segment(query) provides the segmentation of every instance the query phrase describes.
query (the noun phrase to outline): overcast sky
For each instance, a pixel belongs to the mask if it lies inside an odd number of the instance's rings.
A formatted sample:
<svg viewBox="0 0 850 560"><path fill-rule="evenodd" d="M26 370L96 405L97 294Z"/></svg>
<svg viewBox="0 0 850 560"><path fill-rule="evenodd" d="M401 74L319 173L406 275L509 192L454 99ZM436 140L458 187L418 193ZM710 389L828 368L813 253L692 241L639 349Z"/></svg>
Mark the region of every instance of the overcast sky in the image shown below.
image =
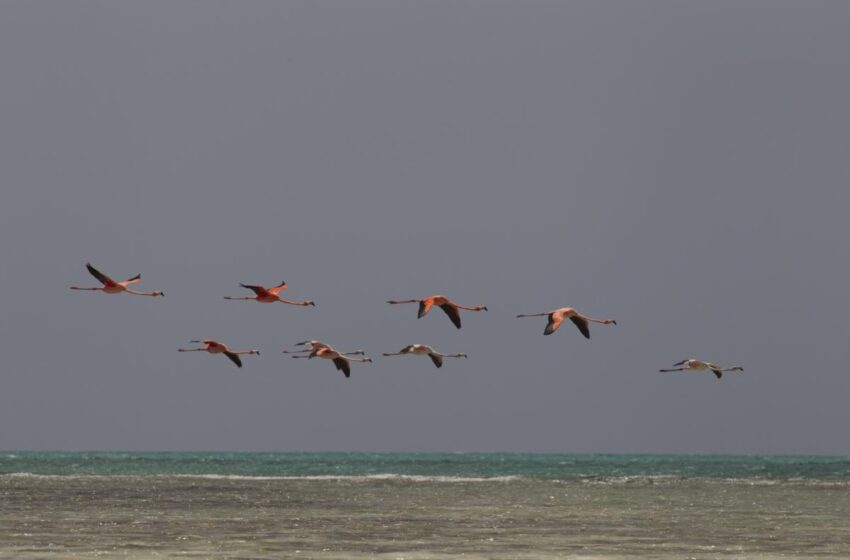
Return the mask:
<svg viewBox="0 0 850 560"><path fill-rule="evenodd" d="M850 453L850 378L847 363L850 272L850 3L835 1L453 1L195 2L0 2L0 383L0 449L494 451L766 453ZM342 349L366 348L376 363L355 365L347 380L326 361L291 360L279 351L304 338L321 338ZM542 336L545 320L513 317L564 306L619 321L617 326L592 325L590 341L569 324L551 337ZM438 292L467 305L488 305L489 313L465 313L459 332L439 310L417 321L415 306L389 306L384 300L423 297ZM68 291L70 285L98 285L83 266L88 261L117 279L143 273L140 289L166 291L162 299ZM289 299L315 299L317 308L224 301L224 295L245 295L237 283L274 284L284 278ZM208 338L262 351L238 369L221 356L175 352L192 338ZM663 374L656 371L688 356L747 368L743 375ZM470 355L436 370L427 358L379 356L416 342Z"/></svg>

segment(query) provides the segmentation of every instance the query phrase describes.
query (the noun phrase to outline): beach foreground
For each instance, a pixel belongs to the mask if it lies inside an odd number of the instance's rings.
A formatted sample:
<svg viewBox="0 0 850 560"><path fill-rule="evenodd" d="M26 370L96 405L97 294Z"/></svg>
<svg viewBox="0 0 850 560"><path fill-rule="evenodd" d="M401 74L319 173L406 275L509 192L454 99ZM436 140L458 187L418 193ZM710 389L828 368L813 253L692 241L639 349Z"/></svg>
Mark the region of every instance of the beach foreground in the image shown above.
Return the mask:
<svg viewBox="0 0 850 560"><path fill-rule="evenodd" d="M850 485L844 480L682 477L669 475L550 478L509 475L490 477L389 474L343 475L257 476L210 474L54 475L19 473L0 475L0 557L25 559L98 557L117 558L477 558L850 558Z"/></svg>

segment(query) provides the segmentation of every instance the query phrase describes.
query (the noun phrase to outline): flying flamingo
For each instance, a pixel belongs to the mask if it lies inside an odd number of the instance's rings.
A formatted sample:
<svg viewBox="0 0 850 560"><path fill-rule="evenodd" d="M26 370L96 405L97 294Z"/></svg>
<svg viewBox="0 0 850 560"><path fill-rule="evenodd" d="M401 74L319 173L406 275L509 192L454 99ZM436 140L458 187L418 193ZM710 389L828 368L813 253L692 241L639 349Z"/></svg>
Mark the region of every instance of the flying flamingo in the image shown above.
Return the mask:
<svg viewBox="0 0 850 560"><path fill-rule="evenodd" d="M259 285L251 285L239 284L241 287L252 290L256 295L255 297L235 297L225 296L224 299L231 300L255 300L264 303L270 303L279 302L291 305L300 306L316 306L313 301L309 301L298 302L290 301L280 297L278 293L287 288L287 284L283 280L281 283L268 289Z"/></svg>
<svg viewBox="0 0 850 560"><path fill-rule="evenodd" d="M543 334L548 336L558 330L565 318L569 318L586 338L590 339L589 322L593 322L603 324L618 324L614 319L593 319L580 314L574 308L566 307L547 312L532 314L522 314L515 316L518 318L527 317L548 316L548 322Z"/></svg>
<svg viewBox="0 0 850 560"><path fill-rule="evenodd" d="M328 348L333 350L333 348L328 344L318 340L306 340L295 344L295 346L304 346L309 345L311 348L298 350L283 350L282 353L289 354L303 353L305 352L310 353L319 348ZM350 352L340 352L340 354L348 356L357 355L365 355L365 351L361 350Z"/></svg>
<svg viewBox="0 0 850 560"><path fill-rule="evenodd" d="M239 355L258 355L261 353L257 350L232 351L224 344L211 339L206 339L202 340L193 340L189 342L200 344L207 344L206 348L193 348L187 349L179 348L178 352L197 352L204 351L213 354L218 354L223 353L234 363L240 368L242 367L242 362Z"/></svg>
<svg viewBox="0 0 850 560"><path fill-rule="evenodd" d="M104 285L100 287L79 287L73 286L69 289L76 290L81 290L100 291L110 294L116 294L124 292L134 295L149 296L155 297L164 295L163 291L145 292L141 292L130 289L129 286L140 281L141 275L139 274L125 281L116 281L94 268L90 263L86 263L86 267L90 274Z"/></svg>
<svg viewBox="0 0 850 560"><path fill-rule="evenodd" d="M393 304L419 303L418 319L425 316L431 309L435 305L441 308L448 316L457 329L461 329L461 321L459 311L460 309L474 311L486 311L489 309L485 306L478 306L472 307L462 306L453 302L443 295L436 295L421 299L401 300L403 301L390 300L386 303Z"/></svg>
<svg viewBox="0 0 850 560"><path fill-rule="evenodd" d="M359 362L372 362L371 358L353 358L345 355L327 346L320 346L311 351L309 355L293 355L292 358L306 358L311 359L315 357L332 360L337 370L341 370L347 379L351 375L350 362L354 361Z"/></svg>
<svg viewBox="0 0 850 560"><path fill-rule="evenodd" d="M711 370L718 380L721 378L724 371L743 371L742 366L737 366L725 368L712 363L691 358L692 359L686 359L676 363L674 366L685 366L673 369L659 369L660 372L694 371Z"/></svg>
<svg viewBox="0 0 850 560"><path fill-rule="evenodd" d="M436 351L431 347L423 344L413 344L407 346L398 352L396 353L383 353L383 356L394 356L410 354L417 355L428 355L437 368L441 368L443 364L443 358L447 357L456 358L468 358L467 354L463 353L451 354L443 354Z"/></svg>

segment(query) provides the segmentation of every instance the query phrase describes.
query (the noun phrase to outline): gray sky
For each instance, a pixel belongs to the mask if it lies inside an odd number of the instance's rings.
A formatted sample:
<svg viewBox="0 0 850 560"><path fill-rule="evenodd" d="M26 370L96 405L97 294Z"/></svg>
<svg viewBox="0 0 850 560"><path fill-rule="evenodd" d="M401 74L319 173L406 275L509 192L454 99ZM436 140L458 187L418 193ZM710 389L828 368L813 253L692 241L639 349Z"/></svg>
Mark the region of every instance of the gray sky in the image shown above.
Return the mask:
<svg viewBox="0 0 850 560"><path fill-rule="evenodd" d="M850 453L850 381L847 371L850 177L850 4L844 2L666 1L483 2L470 0L402 2L0 2L0 251L1 449L498 451L808 453ZM343 348L368 348L376 363L355 365L347 381L326 362L291 360L278 352L297 340L316 337ZM460 332L438 311L417 322L415 306L388 306L385 299L419 297L442 292L466 305L488 304L490 313L466 313ZM550 338L541 336L545 321L512 317L570 305L592 316L615 317L619 326L594 325L588 342L570 324ZM88 261L116 278L143 273L140 288L167 292L163 300L70 291L69 285L96 285L82 266ZM223 300L223 295L242 295L238 282L271 284L287 280L287 298L316 300L316 309ZM223 357L175 352L197 336L262 350L239 371ZM659 374L657 369L689 356L747 367L741 376ZM471 356L436 370L426 358L380 358L414 341Z"/></svg>

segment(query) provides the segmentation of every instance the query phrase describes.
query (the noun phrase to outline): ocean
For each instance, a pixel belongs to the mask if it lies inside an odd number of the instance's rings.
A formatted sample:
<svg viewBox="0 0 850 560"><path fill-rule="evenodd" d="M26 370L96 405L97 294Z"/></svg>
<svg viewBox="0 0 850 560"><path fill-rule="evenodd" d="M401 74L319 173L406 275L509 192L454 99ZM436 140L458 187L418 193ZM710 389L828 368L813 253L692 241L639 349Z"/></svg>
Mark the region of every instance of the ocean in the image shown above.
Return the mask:
<svg viewBox="0 0 850 560"><path fill-rule="evenodd" d="M653 455L286 453L72 453L0 452L0 558L251 558L583 558L606 559L637 558L681 559L686 558L850 558L850 457Z"/></svg>

